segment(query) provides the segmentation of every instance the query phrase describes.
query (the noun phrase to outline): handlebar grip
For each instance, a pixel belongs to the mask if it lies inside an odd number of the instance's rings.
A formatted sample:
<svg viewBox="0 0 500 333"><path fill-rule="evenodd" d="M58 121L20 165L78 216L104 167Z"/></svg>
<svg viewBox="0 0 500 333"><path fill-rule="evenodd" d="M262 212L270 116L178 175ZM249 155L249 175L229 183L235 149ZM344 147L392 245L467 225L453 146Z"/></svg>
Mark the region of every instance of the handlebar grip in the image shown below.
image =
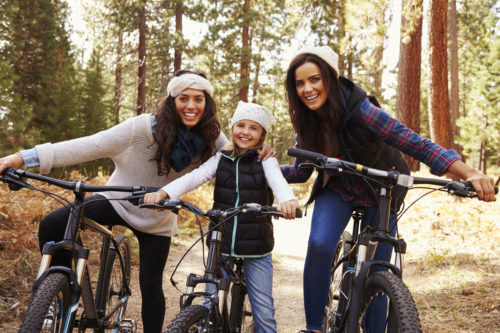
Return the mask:
<svg viewBox="0 0 500 333"><path fill-rule="evenodd" d="M303 214L302 215L302 210L299 208L297 208L296 211L296 218L301 218ZM270 207L269 211L272 211L277 212L277 207L271 206L273 207Z"/></svg>
<svg viewBox="0 0 500 333"><path fill-rule="evenodd" d="M288 155L291 156L301 158L306 160L310 160L314 162L320 162L325 160L327 157L323 155L315 152L304 150L296 148L288 148L287 151Z"/></svg>
<svg viewBox="0 0 500 333"><path fill-rule="evenodd" d="M476 192L475 191L475 190L472 184L473 183L467 182L463 182L464 186L470 191ZM498 194L499 190L499 187L495 186L494 189L495 194Z"/></svg>

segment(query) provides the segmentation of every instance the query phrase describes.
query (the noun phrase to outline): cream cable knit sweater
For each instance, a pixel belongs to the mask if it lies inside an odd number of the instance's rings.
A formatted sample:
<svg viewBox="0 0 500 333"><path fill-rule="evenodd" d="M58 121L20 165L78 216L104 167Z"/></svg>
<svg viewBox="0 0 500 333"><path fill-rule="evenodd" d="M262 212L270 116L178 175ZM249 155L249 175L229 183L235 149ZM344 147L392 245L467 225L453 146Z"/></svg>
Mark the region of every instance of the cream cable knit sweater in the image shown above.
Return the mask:
<svg viewBox="0 0 500 333"><path fill-rule="evenodd" d="M111 128L93 135L57 143L47 143L35 146L40 160L40 173L47 173L54 167L59 167L73 165L101 158L111 158L115 164L115 169L108 181L107 185L161 187L193 169L196 164L196 161L179 174L172 169L168 175L159 177L157 173L156 161L151 161L158 146L154 143L151 126L151 114L143 114L136 117L131 118ZM161 212L148 209L141 209L128 202L129 201L109 201L118 214L131 226L145 233L166 236L173 236L177 230L177 216L169 211ZM108 199L125 197L127 193L113 192L100 192ZM227 139L222 132L216 142L217 151L227 143Z"/></svg>

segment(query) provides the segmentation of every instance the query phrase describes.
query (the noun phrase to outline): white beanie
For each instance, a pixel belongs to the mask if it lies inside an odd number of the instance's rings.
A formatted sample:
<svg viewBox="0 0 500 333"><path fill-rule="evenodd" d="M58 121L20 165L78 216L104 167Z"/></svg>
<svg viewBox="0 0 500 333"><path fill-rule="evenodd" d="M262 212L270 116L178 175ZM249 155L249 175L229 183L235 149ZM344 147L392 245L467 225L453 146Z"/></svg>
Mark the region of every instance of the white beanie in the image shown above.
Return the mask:
<svg viewBox="0 0 500 333"><path fill-rule="evenodd" d="M266 132L268 131L268 125L275 123L275 118L269 110L263 106L253 103L248 103L241 101L239 101L231 121L231 129L235 123L241 120L250 120L254 121L263 127Z"/></svg>
<svg viewBox="0 0 500 333"><path fill-rule="evenodd" d="M209 95L213 95L213 88L209 81L203 77L199 75L192 73L187 73L182 75L174 77L169 83L167 87L167 96L177 97L182 91L188 88L202 90L206 91Z"/></svg>
<svg viewBox="0 0 500 333"><path fill-rule="evenodd" d="M300 49L296 54L294 58L302 54L312 54L318 56L334 69L335 72L338 78L339 74L338 65L339 57L334 50L327 46L322 46L318 47L313 47Z"/></svg>

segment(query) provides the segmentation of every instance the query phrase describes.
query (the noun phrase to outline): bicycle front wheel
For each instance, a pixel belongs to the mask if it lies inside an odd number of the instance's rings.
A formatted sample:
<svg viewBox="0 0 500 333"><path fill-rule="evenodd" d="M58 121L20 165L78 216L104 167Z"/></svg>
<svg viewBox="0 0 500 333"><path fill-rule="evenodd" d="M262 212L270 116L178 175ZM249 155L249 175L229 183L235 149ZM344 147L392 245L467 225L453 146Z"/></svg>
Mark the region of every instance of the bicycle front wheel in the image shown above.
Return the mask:
<svg viewBox="0 0 500 333"><path fill-rule="evenodd" d="M363 301L359 321L360 328L364 332L406 332L404 333L422 332L416 307L412 297L409 291L402 281L395 275L386 271L372 273L367 279L363 293Z"/></svg>
<svg viewBox="0 0 500 333"><path fill-rule="evenodd" d="M33 295L29 306L19 332L63 332L66 325L70 324L66 320L70 306L69 301L70 295L68 278L64 274L58 273L52 273L45 278Z"/></svg>
<svg viewBox="0 0 500 333"><path fill-rule="evenodd" d="M166 332L171 333L205 332L204 329L206 321L209 320L208 315L209 317L208 310L205 306L201 305L193 305L185 307L181 310L179 314L174 318L167 328ZM209 329L208 333L209 332L218 332L214 326L213 329Z"/></svg>
<svg viewBox="0 0 500 333"><path fill-rule="evenodd" d="M131 251L129 239L126 236L120 235L115 238L118 244L118 248L109 250L108 264L106 265L103 283L103 290L105 297L105 309L104 313L108 314L112 310L121 303L121 305L116 311L110 319L111 324L107 326L120 326L122 320L125 314L128 298L126 287L124 286L129 285L131 272ZM123 271L118 253L120 253L123 265Z"/></svg>
<svg viewBox="0 0 500 333"><path fill-rule="evenodd" d="M337 244L336 251L332 262L330 276L330 285L328 297L324 312L322 328L322 333L326 333L339 332L345 320L346 307L348 302L351 274L347 273L348 269L348 262L345 261L335 269L334 268L340 260L351 251L352 245L352 237L350 233L345 231L341 236Z"/></svg>

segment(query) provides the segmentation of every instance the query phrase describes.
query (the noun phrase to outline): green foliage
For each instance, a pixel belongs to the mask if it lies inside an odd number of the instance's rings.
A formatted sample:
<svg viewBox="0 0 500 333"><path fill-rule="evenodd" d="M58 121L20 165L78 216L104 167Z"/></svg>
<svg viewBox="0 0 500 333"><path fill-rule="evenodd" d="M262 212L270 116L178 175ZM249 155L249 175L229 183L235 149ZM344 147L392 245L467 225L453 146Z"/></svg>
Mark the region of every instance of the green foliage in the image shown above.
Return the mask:
<svg viewBox="0 0 500 333"><path fill-rule="evenodd" d="M72 130L69 125L69 119L68 115L74 108L73 102L75 73L73 67L74 60L71 54L68 36L64 26L66 19L66 3L55 2L48 0L39 1L15 1L9 4L9 12L4 23L6 28L3 32L3 42L0 49L1 58L4 65L11 67L2 81L2 90L0 99L10 111L6 119L1 126L6 131L7 140L13 148L30 146L33 142L46 141L53 141L70 138ZM8 135L9 131L16 132L16 136Z"/></svg>
<svg viewBox="0 0 500 333"><path fill-rule="evenodd" d="M459 25L460 97L460 118L457 122L460 127L460 136L455 139L464 147L464 152L474 159L482 148L493 163L497 163L500 158L500 108L498 104L500 97L500 42L498 38L499 32L499 17L495 11L497 4L495 0L471 0L462 2L457 6Z"/></svg>

